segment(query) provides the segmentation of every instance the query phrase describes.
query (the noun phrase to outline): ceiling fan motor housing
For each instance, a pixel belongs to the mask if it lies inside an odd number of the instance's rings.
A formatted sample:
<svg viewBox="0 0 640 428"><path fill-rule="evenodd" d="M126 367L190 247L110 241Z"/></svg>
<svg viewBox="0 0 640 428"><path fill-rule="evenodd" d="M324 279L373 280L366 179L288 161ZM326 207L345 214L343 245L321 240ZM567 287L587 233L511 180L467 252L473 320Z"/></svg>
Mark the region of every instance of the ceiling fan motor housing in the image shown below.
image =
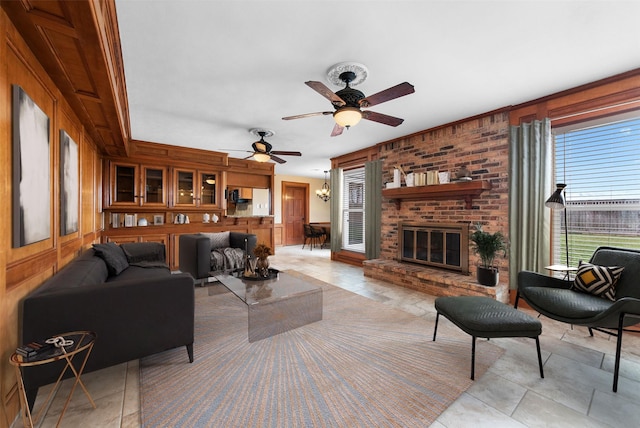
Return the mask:
<svg viewBox="0 0 640 428"><path fill-rule="evenodd" d="M341 107L352 107L359 108L360 106L359 101L365 98L364 93L356 89L350 87L348 84L356 78L356 74L352 71L348 71L340 74L340 79L347 84L345 88L336 92L336 95L340 97L345 103L344 105L340 104L340 106L333 102L334 108L338 109Z"/></svg>

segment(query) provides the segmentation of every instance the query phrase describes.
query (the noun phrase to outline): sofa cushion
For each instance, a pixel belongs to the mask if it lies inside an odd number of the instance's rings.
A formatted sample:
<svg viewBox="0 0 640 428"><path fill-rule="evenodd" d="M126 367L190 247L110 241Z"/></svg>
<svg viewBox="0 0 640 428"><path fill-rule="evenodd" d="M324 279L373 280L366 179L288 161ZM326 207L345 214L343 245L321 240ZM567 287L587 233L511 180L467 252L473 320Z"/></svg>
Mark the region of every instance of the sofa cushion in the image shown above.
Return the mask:
<svg viewBox="0 0 640 428"><path fill-rule="evenodd" d="M230 233L228 230L227 232L205 233L201 234L208 237L210 241L211 245L210 249L225 248L230 247Z"/></svg>
<svg viewBox="0 0 640 428"><path fill-rule="evenodd" d="M123 251L119 246L112 242L104 244L92 244L96 254L105 261L110 276L116 276L129 267L129 263Z"/></svg>
<svg viewBox="0 0 640 428"><path fill-rule="evenodd" d="M614 266L610 267L595 265L588 263L581 263L578 268L573 285L573 289L615 301L615 286L625 267Z"/></svg>
<svg viewBox="0 0 640 428"><path fill-rule="evenodd" d="M519 291L524 294L524 296L527 302L544 309L545 311L558 316L563 319L573 319L578 320L591 318L601 313L613 305L614 303L608 300L585 293L577 292L573 290L547 287L527 287Z"/></svg>
<svg viewBox="0 0 640 428"><path fill-rule="evenodd" d="M137 242L135 243L122 243L120 246L126 257L129 265L141 262L165 262L165 248L164 244L157 242Z"/></svg>

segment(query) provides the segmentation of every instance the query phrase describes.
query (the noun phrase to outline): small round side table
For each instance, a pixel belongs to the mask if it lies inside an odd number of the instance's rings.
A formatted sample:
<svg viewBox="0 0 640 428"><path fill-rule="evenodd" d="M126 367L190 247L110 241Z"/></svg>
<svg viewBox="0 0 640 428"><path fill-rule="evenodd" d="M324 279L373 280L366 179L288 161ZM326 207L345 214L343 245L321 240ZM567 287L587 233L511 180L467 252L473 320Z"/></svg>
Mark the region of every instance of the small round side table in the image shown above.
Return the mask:
<svg viewBox="0 0 640 428"><path fill-rule="evenodd" d="M73 341L72 345L65 347L55 347L31 358L27 359L14 352L11 356L9 361L14 366L18 384L22 409L22 419L25 427L34 427L34 423L38 421L42 413L54 397L60 383L69 368L75 376L75 381L69 393L56 425L59 426L68 406L77 385L80 385L92 406L96 408L95 404L81 379L82 374L96 339L96 333L89 331L75 331L54 336ZM22 374L23 368L52 363L65 359L66 364L35 418L33 418L28 404ZM74 366L73 361L74 357L86 350L86 354L78 367Z"/></svg>
<svg viewBox="0 0 640 428"><path fill-rule="evenodd" d="M569 267L565 265L549 265L551 266L547 266L544 268L552 272L559 272L564 273L564 279L568 281L569 279L570 281L570 274L573 273L577 272L577 268L575 267Z"/></svg>

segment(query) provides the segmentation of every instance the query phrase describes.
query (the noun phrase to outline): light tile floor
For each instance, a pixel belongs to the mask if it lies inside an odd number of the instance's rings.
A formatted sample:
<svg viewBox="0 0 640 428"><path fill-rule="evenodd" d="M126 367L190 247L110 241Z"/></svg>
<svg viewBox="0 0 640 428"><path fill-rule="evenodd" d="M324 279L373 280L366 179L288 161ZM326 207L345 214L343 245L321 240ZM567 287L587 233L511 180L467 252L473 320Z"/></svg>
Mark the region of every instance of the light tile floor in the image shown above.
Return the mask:
<svg viewBox="0 0 640 428"><path fill-rule="evenodd" d="M504 348L504 355L431 425L435 428L474 427L640 427L640 336L625 335L618 393L612 393L612 377L615 347L615 339L595 331L595 337L590 337L586 329L578 327L574 328L542 317L543 329L541 339L545 376L543 380L539 376L534 342L530 339L492 339L490 343ZM364 277L361 268L330 261L328 249L292 247L278 247L275 255L270 258L271 266L280 270L293 269L380 302L396 307L433 322L435 318L434 302L435 297ZM62 422L62 427L140 427L139 377L138 361L128 363L84 375L83 379L98 408L93 410L81 390L77 390ZM55 426L65 392L61 390L40 426L46 427ZM441 318L438 335L455 335L468 338L446 319ZM477 352L482 352L485 341L478 340ZM38 397L46 396L46 388L42 388ZM70 388L66 380L62 388ZM13 424L19 427L21 421Z"/></svg>

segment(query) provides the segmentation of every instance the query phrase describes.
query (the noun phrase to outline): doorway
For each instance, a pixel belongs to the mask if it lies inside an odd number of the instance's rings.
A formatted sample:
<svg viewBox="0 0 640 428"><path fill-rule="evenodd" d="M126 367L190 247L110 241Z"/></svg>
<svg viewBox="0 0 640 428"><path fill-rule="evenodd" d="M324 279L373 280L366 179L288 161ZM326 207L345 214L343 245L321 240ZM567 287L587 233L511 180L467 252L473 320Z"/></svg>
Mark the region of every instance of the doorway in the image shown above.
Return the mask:
<svg viewBox="0 0 640 428"><path fill-rule="evenodd" d="M308 223L309 213L309 183L286 182L282 181L282 217L284 233L283 242L284 245L302 245L304 242L304 233L303 224Z"/></svg>

